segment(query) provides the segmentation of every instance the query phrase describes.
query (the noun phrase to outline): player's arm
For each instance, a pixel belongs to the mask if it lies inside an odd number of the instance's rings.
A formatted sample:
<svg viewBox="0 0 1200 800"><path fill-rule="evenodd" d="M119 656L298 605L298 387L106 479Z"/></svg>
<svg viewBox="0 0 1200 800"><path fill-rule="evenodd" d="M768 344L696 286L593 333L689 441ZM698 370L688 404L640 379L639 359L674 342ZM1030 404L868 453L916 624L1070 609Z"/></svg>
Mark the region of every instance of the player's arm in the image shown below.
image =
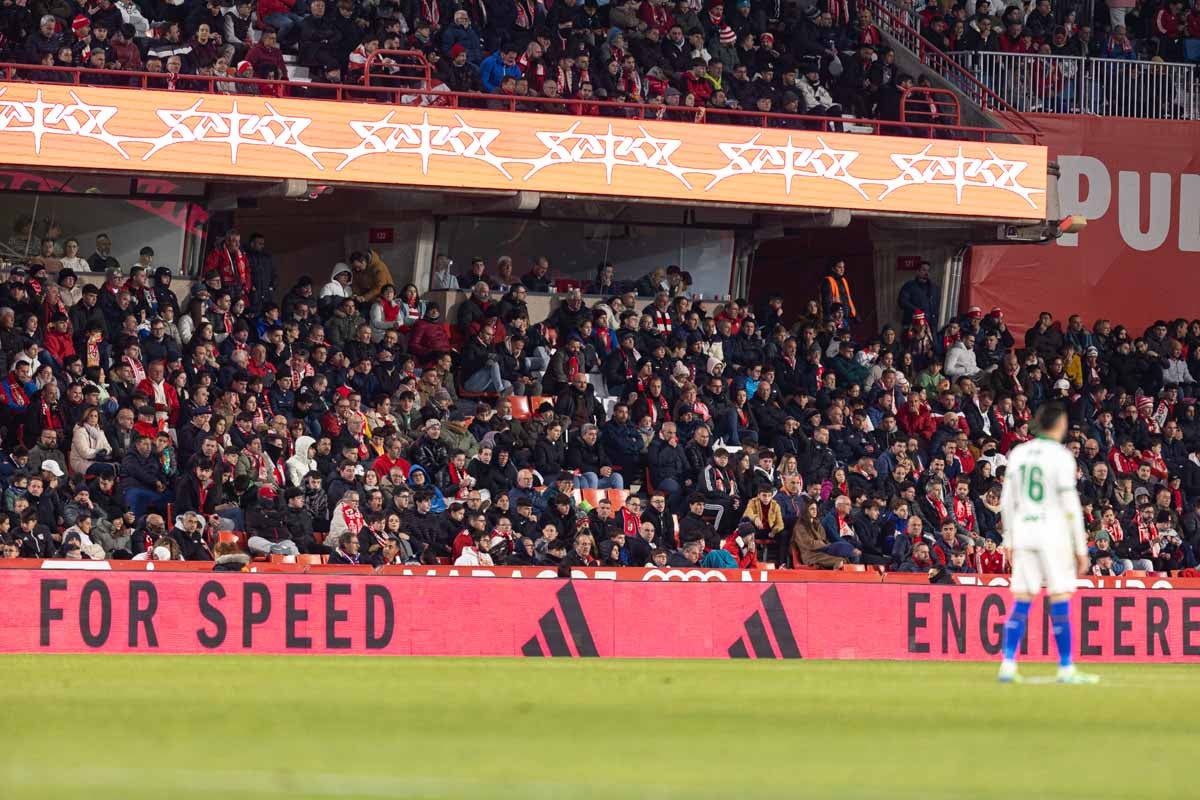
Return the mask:
<svg viewBox="0 0 1200 800"><path fill-rule="evenodd" d="M1016 474L1010 464L1002 484L1001 497L1002 546L1011 549L1012 545L1011 532L1014 527L1013 523L1016 518L1017 511L1016 507L1018 495L1020 488L1017 484Z"/></svg>

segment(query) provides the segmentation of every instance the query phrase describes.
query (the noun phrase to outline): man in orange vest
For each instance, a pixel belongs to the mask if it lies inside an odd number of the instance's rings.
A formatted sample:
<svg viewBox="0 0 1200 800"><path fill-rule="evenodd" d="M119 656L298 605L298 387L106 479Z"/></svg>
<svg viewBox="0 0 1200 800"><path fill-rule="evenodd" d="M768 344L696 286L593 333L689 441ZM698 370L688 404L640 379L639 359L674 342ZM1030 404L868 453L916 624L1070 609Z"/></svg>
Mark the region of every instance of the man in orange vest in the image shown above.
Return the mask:
<svg viewBox="0 0 1200 800"><path fill-rule="evenodd" d="M843 259L837 258L832 261L828 274L821 281L821 300L823 312L826 319L832 317L832 306L836 303L840 303L845 310L848 321L852 322L857 321L856 309L851 294L848 280L845 276L845 263Z"/></svg>

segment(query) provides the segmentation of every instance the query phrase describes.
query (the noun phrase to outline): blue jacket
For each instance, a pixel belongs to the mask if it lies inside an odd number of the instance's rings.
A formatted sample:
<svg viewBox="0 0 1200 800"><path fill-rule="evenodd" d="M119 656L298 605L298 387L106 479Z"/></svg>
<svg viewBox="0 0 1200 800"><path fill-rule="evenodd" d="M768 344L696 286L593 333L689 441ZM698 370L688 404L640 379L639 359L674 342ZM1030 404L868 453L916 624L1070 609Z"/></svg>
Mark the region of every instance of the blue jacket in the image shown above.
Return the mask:
<svg viewBox="0 0 1200 800"><path fill-rule="evenodd" d="M515 63L511 66L506 66L502 63L499 50L488 57L480 64L480 79L485 92L493 93L498 91L502 80L506 75L515 78L520 78L522 74L519 68Z"/></svg>
<svg viewBox="0 0 1200 800"><path fill-rule="evenodd" d="M451 25L444 30L442 49L445 56L449 59L451 49L456 45L461 45L465 48L468 62L474 65L479 65L483 58L481 38L477 31L471 26L464 28L457 25Z"/></svg>
<svg viewBox="0 0 1200 800"><path fill-rule="evenodd" d="M622 425L615 422L609 422L601 427L601 439L606 451L627 456L636 456L640 454L643 446L643 440L635 427L631 423Z"/></svg>

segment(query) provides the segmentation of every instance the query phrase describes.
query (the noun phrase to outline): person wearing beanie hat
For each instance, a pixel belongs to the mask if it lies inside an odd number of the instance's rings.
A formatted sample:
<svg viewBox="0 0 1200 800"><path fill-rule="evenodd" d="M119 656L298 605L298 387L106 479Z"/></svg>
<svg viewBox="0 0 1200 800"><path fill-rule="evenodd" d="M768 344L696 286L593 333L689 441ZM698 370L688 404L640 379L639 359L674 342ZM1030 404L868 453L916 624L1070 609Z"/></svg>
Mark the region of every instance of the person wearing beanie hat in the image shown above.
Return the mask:
<svg viewBox="0 0 1200 800"><path fill-rule="evenodd" d="M478 67L470 61L470 55L468 49L462 44L454 44L449 50L449 58L438 66L443 80L451 91L469 93L482 92L483 88Z"/></svg>
<svg viewBox="0 0 1200 800"><path fill-rule="evenodd" d="M796 84L801 97L803 113L808 115L840 118L843 112L840 104L835 102L829 90L822 82L819 58L805 58L800 65L803 76Z"/></svg>

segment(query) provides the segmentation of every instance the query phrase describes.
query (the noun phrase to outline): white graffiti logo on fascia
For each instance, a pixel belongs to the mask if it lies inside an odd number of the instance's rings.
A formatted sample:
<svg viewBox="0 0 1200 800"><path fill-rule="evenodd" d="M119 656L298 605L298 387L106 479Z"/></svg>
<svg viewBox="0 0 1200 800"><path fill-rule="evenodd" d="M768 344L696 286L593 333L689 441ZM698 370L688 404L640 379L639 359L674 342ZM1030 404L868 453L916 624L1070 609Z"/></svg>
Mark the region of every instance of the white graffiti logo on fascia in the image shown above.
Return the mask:
<svg viewBox="0 0 1200 800"><path fill-rule="evenodd" d="M142 161L177 144L213 143L229 147L231 163L236 165L240 150L248 145L295 152L322 171L321 155L341 156L333 171L341 171L362 157L379 154L407 155L420 157L423 174L428 174L433 157L476 160L487 164L511 181L525 181L542 171L560 165L603 165L606 183L611 185L618 166L664 172L691 190L690 175L708 179L704 192L731 178L744 175L767 175L783 177L785 194L790 194L795 178L835 181L848 186L866 200L878 200L911 186L951 186L960 205L964 188L999 190L1018 195L1032 207L1037 207L1032 196L1043 191L1023 186L1019 178L1029 165L1024 161L1000 158L989 147L988 158L965 156L960 146L954 156L933 155L931 143L915 154L892 153L890 157L899 172L891 179L863 178L851 172L860 152L830 146L823 137L816 137L820 147L797 146L790 137L782 144L763 143L761 131L742 142L721 142L717 146L728 163L717 169L682 166L672 160L683 141L653 135L640 126L638 136L614 133L610 124L604 133L581 132L578 120L565 130L534 132L546 152L535 158L514 158L497 155L490 148L503 135L501 129L473 126L457 114L453 125L431 124L427 112L418 123L397 121L393 110L375 121L352 121L348 124L361 141L351 148L314 147L304 142L303 134L312 124L311 118L282 114L265 100L266 114L243 112L235 99L230 110L204 111L201 98L185 109L157 109L156 113L166 129L158 136L119 136L106 128L119 111L118 107L89 104L72 91L72 103L46 103L40 90L30 102L4 99L5 90L0 87L0 132L27 133L33 135L35 152L40 154L43 138L54 134L100 140L127 160L133 158L125 148L132 143L147 146ZM882 188L875 198L865 190L865 186ZM519 178L514 176L514 167L526 168Z"/></svg>
<svg viewBox="0 0 1200 800"><path fill-rule="evenodd" d="M989 156L985 159L965 156L960 145L955 156L930 155L933 145L929 144L916 154L892 154L891 159L900 173L889 181L871 181L885 189L878 197L882 200L894 192L907 186L930 185L946 185L954 187L957 201L961 205L963 188L999 189L1018 195L1032 207L1037 208L1032 195L1043 194L1043 190L1026 187L1020 183L1020 176L1028 167L1028 162L1001 158L990 147L986 148Z"/></svg>

